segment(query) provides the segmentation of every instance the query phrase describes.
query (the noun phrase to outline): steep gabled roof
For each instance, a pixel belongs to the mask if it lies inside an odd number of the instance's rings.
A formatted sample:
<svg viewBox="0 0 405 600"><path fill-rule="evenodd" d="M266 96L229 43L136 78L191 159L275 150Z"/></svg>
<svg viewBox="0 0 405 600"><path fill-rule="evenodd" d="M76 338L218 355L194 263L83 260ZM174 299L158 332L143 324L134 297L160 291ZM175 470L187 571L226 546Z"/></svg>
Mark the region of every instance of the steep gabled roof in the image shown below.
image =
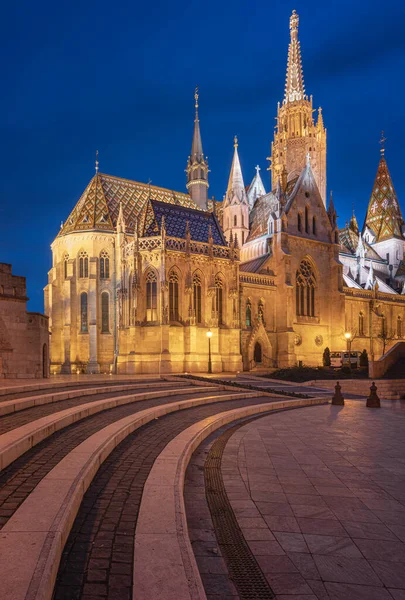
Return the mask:
<svg viewBox="0 0 405 600"><path fill-rule="evenodd" d="M170 237L185 238L186 233L187 221L192 241L208 242L209 232L210 226L214 244L224 246L228 246L218 221L213 213L211 212L179 206L174 206L168 203L154 200L150 200L147 205L143 227L142 236L147 237L159 235L161 234L162 219L164 219L166 235Z"/></svg>
<svg viewBox="0 0 405 600"><path fill-rule="evenodd" d="M239 269L244 272L260 273L264 265L267 261L271 255L268 253L260 257L241 263ZM274 275L274 272L268 272L268 274Z"/></svg>
<svg viewBox="0 0 405 600"><path fill-rule="evenodd" d="M359 234L356 234L354 230L350 226L348 223L345 228L339 230L338 234L339 236L339 241L341 248L341 252L347 252L355 256L359 241ZM365 250L365 258L381 261L383 260L373 248L363 239L363 243Z"/></svg>
<svg viewBox="0 0 405 600"><path fill-rule="evenodd" d="M150 185L104 174L98 172L92 179L58 234L59 236L79 231L94 230L111 232L115 231L119 210L120 202L122 206L127 232L133 233L136 218L140 216L144 209L149 198L165 202L171 205L178 205L198 209L198 208L189 195Z"/></svg>
<svg viewBox="0 0 405 600"><path fill-rule="evenodd" d="M376 243L391 238L404 239L402 233L402 227L404 223L401 211L383 151L379 164L372 192L369 203L364 227L368 227L376 236Z"/></svg>

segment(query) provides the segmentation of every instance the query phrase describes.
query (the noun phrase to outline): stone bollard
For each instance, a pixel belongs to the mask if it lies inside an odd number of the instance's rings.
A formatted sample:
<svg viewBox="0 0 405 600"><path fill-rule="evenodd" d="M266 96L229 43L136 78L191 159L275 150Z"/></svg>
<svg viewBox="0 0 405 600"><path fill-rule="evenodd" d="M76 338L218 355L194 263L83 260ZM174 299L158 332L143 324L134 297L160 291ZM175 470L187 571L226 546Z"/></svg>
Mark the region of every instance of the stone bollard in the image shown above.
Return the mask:
<svg viewBox="0 0 405 600"><path fill-rule="evenodd" d="M338 381L335 387L335 393L332 398L332 405L335 405L344 406L344 398L341 393L341 387L339 383Z"/></svg>
<svg viewBox="0 0 405 600"><path fill-rule="evenodd" d="M375 408L380 407L380 399L377 394L377 387L373 381L371 388L370 386L370 394L367 399L366 406Z"/></svg>

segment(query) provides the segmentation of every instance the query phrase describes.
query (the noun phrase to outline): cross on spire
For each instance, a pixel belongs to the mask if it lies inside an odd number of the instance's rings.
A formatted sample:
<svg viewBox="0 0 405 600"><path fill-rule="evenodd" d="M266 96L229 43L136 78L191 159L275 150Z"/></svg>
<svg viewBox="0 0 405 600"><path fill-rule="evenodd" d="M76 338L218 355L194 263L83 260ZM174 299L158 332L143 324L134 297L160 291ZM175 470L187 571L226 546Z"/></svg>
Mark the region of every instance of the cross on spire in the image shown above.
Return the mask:
<svg viewBox="0 0 405 600"><path fill-rule="evenodd" d="M261 169L259 165L255 165L257 166L255 167L257 175L259 175L259 173Z"/></svg>
<svg viewBox="0 0 405 600"><path fill-rule="evenodd" d="M383 156L384 156L385 148L385 141L388 139L384 136L384 132L382 129L381 133L381 137L379 142L381 146L381 150L380 151Z"/></svg>

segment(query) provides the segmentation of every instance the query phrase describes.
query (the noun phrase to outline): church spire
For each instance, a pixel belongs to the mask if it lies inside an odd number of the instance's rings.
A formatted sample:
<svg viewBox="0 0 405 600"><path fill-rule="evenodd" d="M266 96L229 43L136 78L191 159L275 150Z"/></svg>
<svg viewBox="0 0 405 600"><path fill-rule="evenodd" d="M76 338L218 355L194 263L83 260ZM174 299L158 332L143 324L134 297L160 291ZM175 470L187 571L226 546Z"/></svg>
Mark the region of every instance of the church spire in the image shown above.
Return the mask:
<svg viewBox="0 0 405 600"><path fill-rule="evenodd" d="M300 43L298 39L298 33L299 17L295 10L293 10L290 20L290 42L288 52L288 59L286 79L284 103L297 101L306 99L302 67Z"/></svg>
<svg viewBox="0 0 405 600"><path fill-rule="evenodd" d="M256 174L253 179L247 191L247 196L250 209L252 209L257 199L258 198L266 194L266 193L260 174L260 168L258 164L255 168L256 170Z"/></svg>
<svg viewBox="0 0 405 600"><path fill-rule="evenodd" d="M189 156L186 170L187 176L187 182L186 186L191 197L198 206L204 210L207 210L208 188L208 164L203 152L198 110L199 106L199 96L198 87L196 87L194 96L195 102L195 110L194 129L192 142L191 155Z"/></svg>
<svg viewBox="0 0 405 600"><path fill-rule="evenodd" d="M373 188L368 207L365 223L365 227L369 228L375 236L375 243L394 238L398 238L403 240L403 235L402 230L404 222L399 204L385 157L385 151L384 144L386 140L383 134L380 142L382 146L381 151L381 155Z"/></svg>
<svg viewBox="0 0 405 600"><path fill-rule="evenodd" d="M244 183L238 152L238 140L235 135L234 142L234 154L229 178L228 185L223 204L223 215L224 233L229 241L230 232L233 231L235 240L235 244L238 243L240 248L245 243L248 234L249 218L249 206Z"/></svg>

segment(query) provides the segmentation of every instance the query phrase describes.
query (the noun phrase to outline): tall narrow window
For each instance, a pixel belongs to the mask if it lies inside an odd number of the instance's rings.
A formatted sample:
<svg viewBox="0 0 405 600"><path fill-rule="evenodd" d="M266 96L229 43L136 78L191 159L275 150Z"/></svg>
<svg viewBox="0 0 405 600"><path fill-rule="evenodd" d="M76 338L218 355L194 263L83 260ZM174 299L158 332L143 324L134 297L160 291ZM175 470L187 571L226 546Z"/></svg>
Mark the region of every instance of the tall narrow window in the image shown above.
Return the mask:
<svg viewBox="0 0 405 600"><path fill-rule="evenodd" d="M238 216L234 215L234 226L237 226L237 217Z"/></svg>
<svg viewBox="0 0 405 600"><path fill-rule="evenodd" d="M100 278L103 279L107 279L110 277L109 260L109 256L107 252L106 251L102 251L100 255Z"/></svg>
<svg viewBox="0 0 405 600"><path fill-rule="evenodd" d="M171 271L169 277L169 321L179 321L179 279L178 275L176 271Z"/></svg>
<svg viewBox="0 0 405 600"><path fill-rule="evenodd" d="M397 323L397 336L398 338L402 338L402 320L400 316L398 316Z"/></svg>
<svg viewBox="0 0 405 600"><path fill-rule="evenodd" d="M297 223L298 231L301 232L302 230L302 218L300 213L298 213L297 219Z"/></svg>
<svg viewBox="0 0 405 600"><path fill-rule="evenodd" d="M305 232L308 233L309 233L309 220L308 207L305 207Z"/></svg>
<svg viewBox="0 0 405 600"><path fill-rule="evenodd" d="M251 313L251 304L250 300L247 300L246 303L246 325L247 327L251 327L252 322Z"/></svg>
<svg viewBox="0 0 405 600"><path fill-rule="evenodd" d="M81 251L79 255L79 277L82 278L87 278L88 276L88 256L86 252L82 251Z"/></svg>
<svg viewBox="0 0 405 600"><path fill-rule="evenodd" d="M244 226L244 216L242 213L241 220L241 224L243 228Z"/></svg>
<svg viewBox="0 0 405 600"><path fill-rule="evenodd" d="M381 336L384 337L387 335L387 327L386 316L383 314L381 318Z"/></svg>
<svg viewBox="0 0 405 600"><path fill-rule="evenodd" d="M362 312L359 313L358 328L358 332L359 336L364 336L364 316Z"/></svg>
<svg viewBox="0 0 405 600"><path fill-rule="evenodd" d="M157 277L155 272L149 271L146 277L146 320L152 322L157 320Z"/></svg>
<svg viewBox="0 0 405 600"><path fill-rule="evenodd" d="M314 216L312 220L312 231L313 235L316 235L317 234L316 223L316 217Z"/></svg>
<svg viewBox="0 0 405 600"><path fill-rule="evenodd" d="M301 263L299 268L296 273L296 312L297 316L308 316L312 317L315 316L315 295L316 281L310 261L305 258Z"/></svg>
<svg viewBox="0 0 405 600"><path fill-rule="evenodd" d="M215 295L213 299L214 301L214 310L217 316L218 320L218 325L223 325L223 283L221 278L217 275L215 279Z"/></svg>
<svg viewBox="0 0 405 600"><path fill-rule="evenodd" d="M109 333L109 295L106 291L101 294L101 326L102 324L101 332L104 333Z"/></svg>
<svg viewBox="0 0 405 600"><path fill-rule="evenodd" d="M63 265L64 271L64 279L67 279L68 275L68 267L69 255L65 255L64 258L64 267Z"/></svg>
<svg viewBox="0 0 405 600"><path fill-rule="evenodd" d="M87 293L83 292L80 296L80 324L81 324L80 328L82 333L88 332L88 298Z"/></svg>
<svg viewBox="0 0 405 600"><path fill-rule="evenodd" d="M193 278L193 304L194 316L197 324L200 324L202 322L201 299L202 294L201 293L202 288L201 283L201 278L199 274L195 274Z"/></svg>
<svg viewBox="0 0 405 600"><path fill-rule="evenodd" d="M245 242L245 233L246 232L242 231L242 246Z"/></svg>

